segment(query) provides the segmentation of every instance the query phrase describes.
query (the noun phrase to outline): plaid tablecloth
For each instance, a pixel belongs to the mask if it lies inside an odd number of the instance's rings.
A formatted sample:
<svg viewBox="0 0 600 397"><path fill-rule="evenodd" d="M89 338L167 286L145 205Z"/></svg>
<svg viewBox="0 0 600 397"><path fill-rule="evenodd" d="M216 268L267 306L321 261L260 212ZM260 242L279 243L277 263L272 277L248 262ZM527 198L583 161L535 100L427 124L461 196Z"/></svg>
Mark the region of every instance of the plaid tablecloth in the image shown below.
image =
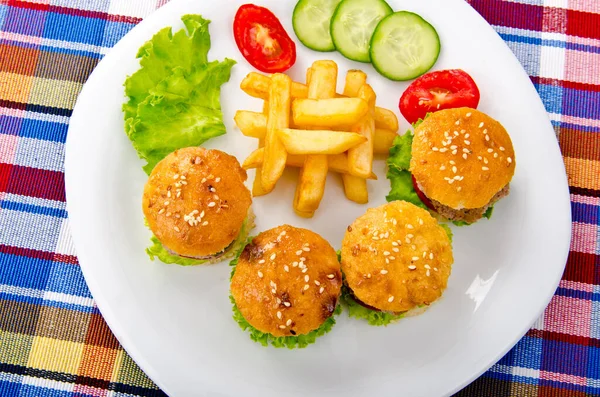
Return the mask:
<svg viewBox="0 0 600 397"><path fill-rule="evenodd" d="M98 311L82 277L70 235L64 189L64 147L71 110L84 81L105 53L133 26L167 0L0 0L0 396L164 396L133 362L109 330ZM470 0L471 4L488 20L519 58L538 90L554 126L563 151L571 191L573 240L565 275L547 310L522 340L503 359L458 396L600 396L600 0Z"/></svg>

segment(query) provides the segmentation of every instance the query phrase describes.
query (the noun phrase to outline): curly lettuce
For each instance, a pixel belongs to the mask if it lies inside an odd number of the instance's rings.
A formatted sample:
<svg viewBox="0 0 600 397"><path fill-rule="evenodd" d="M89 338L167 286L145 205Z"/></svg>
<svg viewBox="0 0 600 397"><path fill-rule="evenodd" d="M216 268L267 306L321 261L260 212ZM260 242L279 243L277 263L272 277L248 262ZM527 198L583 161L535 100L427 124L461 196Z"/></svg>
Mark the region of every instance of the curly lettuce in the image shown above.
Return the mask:
<svg viewBox="0 0 600 397"><path fill-rule="evenodd" d="M285 347L289 349L304 348L311 344L315 343L317 338L327 333L332 329L336 322L334 317L340 314L342 309L340 305L337 306L332 316L327 319L320 327L304 335L289 336L281 337L276 337L271 334L260 331L252 326L243 316L239 310L232 295L229 296L230 300L232 304L233 318L238 324L242 330L249 333L250 339L266 347L270 345L276 348L283 348ZM252 242L255 237L250 237L246 242L236 253L235 258L229 263L232 268L230 278L231 279L235 273L236 267L240 256L247 244Z"/></svg>
<svg viewBox="0 0 600 397"><path fill-rule="evenodd" d="M370 309L362 305L355 300L350 289L346 286L342 286L342 300L347 307L349 316L352 317L366 320L371 326L386 326L393 322L397 321L404 317L405 313L396 314L388 312Z"/></svg>
<svg viewBox="0 0 600 397"><path fill-rule="evenodd" d="M173 33L170 27L162 29L139 49L137 56L140 60L141 68L125 80L125 91L128 101L123 106L126 132L138 154L147 163L144 167L145 172L149 174L156 164L167 155L177 149L192 146L198 146L209 139L226 133L220 102L220 86L229 81L231 69L236 62L230 59L208 62L208 53L211 43L208 27L210 22L199 15L183 15L182 20L186 28Z"/></svg>

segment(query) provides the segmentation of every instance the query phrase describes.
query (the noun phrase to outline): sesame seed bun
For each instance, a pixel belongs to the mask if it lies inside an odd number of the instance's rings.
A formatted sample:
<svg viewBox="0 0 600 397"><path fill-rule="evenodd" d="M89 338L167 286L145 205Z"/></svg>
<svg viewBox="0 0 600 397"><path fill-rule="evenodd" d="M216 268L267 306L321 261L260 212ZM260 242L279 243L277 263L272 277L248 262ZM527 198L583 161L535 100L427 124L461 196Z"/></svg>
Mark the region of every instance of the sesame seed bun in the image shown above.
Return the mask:
<svg viewBox="0 0 600 397"><path fill-rule="evenodd" d="M260 233L245 248L240 257L231 281L231 293L239 310L248 323L260 331L277 337L307 334L321 326L334 312L339 300L342 281L340 266L335 251L327 241L317 234L308 230L284 225Z"/></svg>
<svg viewBox="0 0 600 397"><path fill-rule="evenodd" d="M252 200L250 192L244 184L248 176L235 157L218 150L208 150L198 146L178 150L170 154L157 164L150 175L143 193L142 208L150 228L166 249L178 255L193 258L203 258L210 257L223 251L238 237L244 221L248 215Z"/></svg>
<svg viewBox="0 0 600 397"><path fill-rule="evenodd" d="M478 208L486 206L495 195L499 192L511 181L515 168L515 156L510 136L501 124L482 112L468 108L459 108L438 111L428 116L415 130L412 148L412 157L410 165L410 171L416 179L420 189L427 197L453 209Z"/></svg>
<svg viewBox="0 0 600 397"><path fill-rule="evenodd" d="M358 300L367 305L378 310L397 313L406 312L422 305L429 305L441 296L451 272L453 256L450 240L445 231L427 211L405 201L395 201L369 210L358 218L348 228L342 243L342 267L347 285Z"/></svg>

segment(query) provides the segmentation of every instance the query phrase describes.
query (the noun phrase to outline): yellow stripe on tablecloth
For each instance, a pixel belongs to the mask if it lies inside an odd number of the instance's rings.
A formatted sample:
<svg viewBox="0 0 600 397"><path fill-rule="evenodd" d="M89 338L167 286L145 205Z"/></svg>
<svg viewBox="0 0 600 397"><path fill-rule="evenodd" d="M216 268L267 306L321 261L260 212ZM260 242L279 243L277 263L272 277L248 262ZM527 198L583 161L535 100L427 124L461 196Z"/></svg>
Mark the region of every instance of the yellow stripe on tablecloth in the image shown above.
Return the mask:
<svg viewBox="0 0 600 397"><path fill-rule="evenodd" d="M39 369L77 375L81 360L84 344L76 342L72 342L50 338L36 336L32 345L27 366Z"/></svg>
<svg viewBox="0 0 600 397"><path fill-rule="evenodd" d="M36 77L33 80L31 91L28 101L31 104L68 109L72 109L83 86L83 84L70 81L48 79Z"/></svg>
<svg viewBox="0 0 600 397"><path fill-rule="evenodd" d="M600 190L600 161L581 159L569 157L564 157L564 161L569 181L569 186L579 187L596 190Z"/></svg>
<svg viewBox="0 0 600 397"><path fill-rule="evenodd" d="M34 78L32 77L14 73L4 72L0 72L0 99L14 102L27 103L29 98Z"/></svg>
<svg viewBox="0 0 600 397"><path fill-rule="evenodd" d="M19 333L9 332L4 330L0 330L0 363L3 363L21 366L25 366L27 365L30 349L32 345L34 337L29 335Z"/></svg>

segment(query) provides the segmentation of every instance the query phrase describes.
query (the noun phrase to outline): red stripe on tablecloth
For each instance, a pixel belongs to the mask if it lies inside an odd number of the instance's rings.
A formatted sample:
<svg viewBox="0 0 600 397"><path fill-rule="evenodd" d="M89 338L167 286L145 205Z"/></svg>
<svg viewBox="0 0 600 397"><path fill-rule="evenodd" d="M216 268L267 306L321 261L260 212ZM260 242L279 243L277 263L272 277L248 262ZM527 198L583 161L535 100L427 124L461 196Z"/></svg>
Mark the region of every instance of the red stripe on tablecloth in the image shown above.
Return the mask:
<svg viewBox="0 0 600 397"><path fill-rule="evenodd" d="M143 19L135 17L119 15L109 14L105 12L77 9L52 5L47 4L33 3L16 0L0 0L0 4L5 4L12 7L16 7L26 9L57 13L83 17L101 19L113 22L117 22L135 24L139 23Z"/></svg>
<svg viewBox="0 0 600 397"><path fill-rule="evenodd" d="M25 103L9 101L4 99L0 99L0 107L12 109L21 110L26 110L27 106L27 104Z"/></svg>
<svg viewBox="0 0 600 397"><path fill-rule="evenodd" d="M71 264L78 265L78 261L76 256L62 254L58 254L53 252L42 251L0 244L0 253L18 256L20 256L38 259Z"/></svg>
<svg viewBox="0 0 600 397"><path fill-rule="evenodd" d="M600 39L600 14L595 14L572 10L567 10L567 29L566 33L569 35L589 38Z"/></svg>
<svg viewBox="0 0 600 397"><path fill-rule="evenodd" d="M562 333L550 331L541 330L537 329L530 329L526 335L532 337L540 338L545 340L549 340L567 343L580 345L598 348L600 348L600 339Z"/></svg>
<svg viewBox="0 0 600 397"><path fill-rule="evenodd" d="M530 76L531 81L535 84L540 84L571 89L585 91L600 92L600 85L582 83L570 81L554 79L550 78L534 76Z"/></svg>
<svg viewBox="0 0 600 397"><path fill-rule="evenodd" d="M516 28L540 31L543 31L543 21L544 7L540 6L510 2L504 2L500 3L484 0L472 0L468 2L492 25L499 25Z"/></svg>
<svg viewBox="0 0 600 397"><path fill-rule="evenodd" d="M563 280L571 281L589 284L596 284L597 282L595 271L597 256L593 254L571 251L568 257L566 267L563 276Z"/></svg>
<svg viewBox="0 0 600 397"><path fill-rule="evenodd" d="M9 193L40 198L57 201L65 202L64 174L59 172L8 164L0 163L0 190Z"/></svg>

